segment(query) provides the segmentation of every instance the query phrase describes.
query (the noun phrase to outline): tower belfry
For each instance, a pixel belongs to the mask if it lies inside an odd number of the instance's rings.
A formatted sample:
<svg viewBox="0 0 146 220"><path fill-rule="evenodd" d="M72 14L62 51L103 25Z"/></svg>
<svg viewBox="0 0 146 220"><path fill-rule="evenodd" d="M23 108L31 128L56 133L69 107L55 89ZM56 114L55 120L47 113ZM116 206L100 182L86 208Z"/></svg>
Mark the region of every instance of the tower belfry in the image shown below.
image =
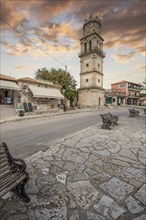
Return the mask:
<svg viewBox="0 0 146 220"><path fill-rule="evenodd" d="M101 36L101 21L98 17L94 17L94 19L90 14L89 19L86 19L83 25L83 36L80 40L80 46L81 50L79 54L80 60L80 80L79 99L79 103L80 107L93 106L103 106L104 104L104 99L103 78L103 59L105 55L103 51L103 43L104 39Z"/></svg>

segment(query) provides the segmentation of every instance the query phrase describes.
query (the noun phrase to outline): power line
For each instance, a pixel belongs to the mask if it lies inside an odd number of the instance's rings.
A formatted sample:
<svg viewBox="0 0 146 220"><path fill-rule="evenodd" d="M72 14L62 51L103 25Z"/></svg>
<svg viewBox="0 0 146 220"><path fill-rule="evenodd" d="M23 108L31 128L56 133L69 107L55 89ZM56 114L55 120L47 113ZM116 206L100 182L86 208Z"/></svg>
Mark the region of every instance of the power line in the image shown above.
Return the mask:
<svg viewBox="0 0 146 220"><path fill-rule="evenodd" d="M35 47L41 51L42 52L49 57L50 57L56 61L57 62L64 66L65 66L65 70L67 70L67 66L58 60L47 53L39 47L32 41L26 37L26 36L22 34L12 26L4 19L1 17L0 18L0 19L10 27L17 33L26 40L30 43Z"/></svg>

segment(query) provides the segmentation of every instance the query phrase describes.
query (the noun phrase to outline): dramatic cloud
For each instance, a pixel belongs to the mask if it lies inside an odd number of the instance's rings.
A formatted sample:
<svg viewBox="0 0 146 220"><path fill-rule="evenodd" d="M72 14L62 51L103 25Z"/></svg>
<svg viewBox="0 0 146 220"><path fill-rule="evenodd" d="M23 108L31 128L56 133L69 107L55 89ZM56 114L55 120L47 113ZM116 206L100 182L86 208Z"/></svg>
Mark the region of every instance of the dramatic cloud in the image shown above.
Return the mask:
<svg viewBox="0 0 146 220"><path fill-rule="evenodd" d="M82 35L82 28L84 20L89 14L96 15L102 17L102 35L105 40L104 45L105 49L112 48L126 47L129 49L135 49L136 52L144 56L145 54L145 50L144 46L146 26L145 21L145 1L118 1L86 0L82 1L74 0L44 0L34 1L36 0L28 1L7 1L1 0L1 16L6 22L1 21L1 25L2 31L8 30L13 35L12 40L16 35L16 34L9 25L10 25L27 38L32 40L35 45L43 45L43 49L50 49L51 51L56 50L52 53L60 52L67 52L72 49L72 52L79 50L79 40ZM5 48L8 53L12 55L21 55L26 52L31 53L39 56L40 52L34 52L34 46L32 45L21 37L17 38L17 42L15 46L9 38L9 49L5 44ZM126 55L115 54L113 58L121 63L125 63L127 58L131 58ZM16 49L12 51L12 46Z"/></svg>
<svg viewBox="0 0 146 220"><path fill-rule="evenodd" d="M11 25L12 27L16 28L21 25L23 25L23 20L26 19L23 14L21 10L17 9L17 3L14 1L7 1L1 0L0 4L1 10L1 28L2 30L6 30L10 28ZM4 22L5 20L6 22L6 23ZM14 9L15 7L15 11Z"/></svg>
<svg viewBox="0 0 146 220"><path fill-rule="evenodd" d="M127 63L129 63L131 58L133 58L135 56L135 52L132 52L128 54L115 54L111 56L115 59L114 60L120 63L124 63L122 64Z"/></svg>

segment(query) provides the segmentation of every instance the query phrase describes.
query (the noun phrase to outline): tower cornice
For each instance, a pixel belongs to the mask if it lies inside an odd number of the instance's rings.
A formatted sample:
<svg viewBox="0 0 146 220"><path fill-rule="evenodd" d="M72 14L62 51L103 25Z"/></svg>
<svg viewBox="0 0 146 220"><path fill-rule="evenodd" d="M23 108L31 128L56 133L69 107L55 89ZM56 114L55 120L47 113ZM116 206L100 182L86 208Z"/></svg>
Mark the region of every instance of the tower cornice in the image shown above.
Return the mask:
<svg viewBox="0 0 146 220"><path fill-rule="evenodd" d="M80 72L80 75L83 75L91 73L95 73L99 74L104 75L104 74L96 70L90 70L92 71Z"/></svg>
<svg viewBox="0 0 146 220"><path fill-rule="evenodd" d="M93 89L105 91L105 89L101 87L95 86L89 86L91 87L79 88L78 91L83 90L89 90Z"/></svg>

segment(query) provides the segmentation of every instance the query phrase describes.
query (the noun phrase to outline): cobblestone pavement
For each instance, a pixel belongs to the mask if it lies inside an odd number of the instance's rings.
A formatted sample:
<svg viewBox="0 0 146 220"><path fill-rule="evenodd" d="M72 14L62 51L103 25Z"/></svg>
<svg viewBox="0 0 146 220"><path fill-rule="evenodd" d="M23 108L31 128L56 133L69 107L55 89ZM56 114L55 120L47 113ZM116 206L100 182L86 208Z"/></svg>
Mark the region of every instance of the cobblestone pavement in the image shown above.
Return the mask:
<svg viewBox="0 0 146 220"><path fill-rule="evenodd" d="M140 117L132 118L128 117L119 117L119 125L115 126L110 130L101 129L101 123L80 132L74 135L61 140L52 146L49 146L47 150L43 152L41 151L33 155L26 159L27 169L30 175L30 179L26 187L27 193L31 199L30 203L26 204L19 199L14 195L10 198L0 200L1 210L0 219L5 220L80 220L146 220L146 172L145 168L146 162L146 143L145 128L146 116L141 112Z"/></svg>

